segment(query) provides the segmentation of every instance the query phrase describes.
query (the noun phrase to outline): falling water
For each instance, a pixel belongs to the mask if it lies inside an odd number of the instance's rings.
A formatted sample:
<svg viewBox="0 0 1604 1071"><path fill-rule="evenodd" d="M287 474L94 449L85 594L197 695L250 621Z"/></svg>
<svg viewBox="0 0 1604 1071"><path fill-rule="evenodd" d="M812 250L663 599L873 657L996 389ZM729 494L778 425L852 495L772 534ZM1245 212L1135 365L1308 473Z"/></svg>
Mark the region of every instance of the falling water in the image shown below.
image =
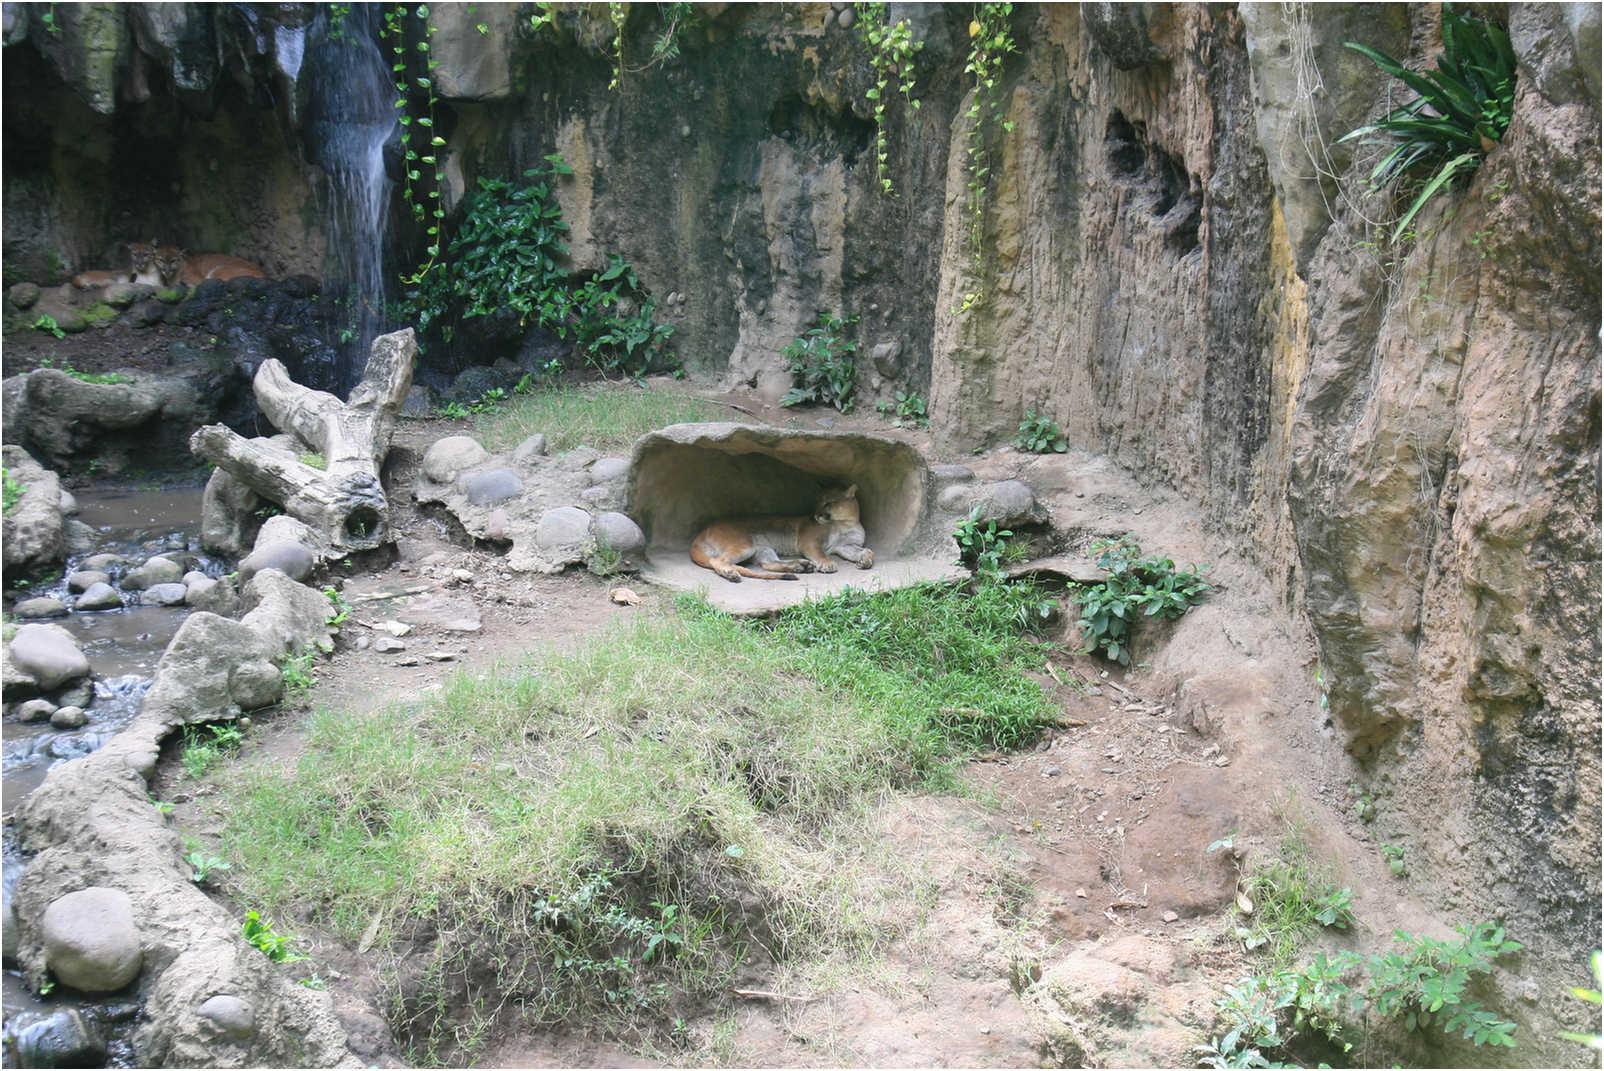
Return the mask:
<svg viewBox="0 0 1604 1071"><path fill-rule="evenodd" d="M385 297L384 241L392 184L385 170L385 145L397 132L393 84L378 42L379 8L374 4L352 4L343 19L334 21L327 9L320 15L306 53L308 147L313 159L327 175L326 291L342 301L334 328L338 333L342 358L332 386L343 395L354 384L374 338L382 328Z"/></svg>

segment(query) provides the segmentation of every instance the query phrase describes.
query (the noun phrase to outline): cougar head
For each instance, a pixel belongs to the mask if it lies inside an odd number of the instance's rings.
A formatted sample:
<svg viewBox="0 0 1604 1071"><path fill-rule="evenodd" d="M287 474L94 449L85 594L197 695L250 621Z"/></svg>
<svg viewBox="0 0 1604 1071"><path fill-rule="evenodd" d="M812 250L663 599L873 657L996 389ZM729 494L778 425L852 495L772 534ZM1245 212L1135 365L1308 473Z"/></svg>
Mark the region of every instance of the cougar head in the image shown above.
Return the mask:
<svg viewBox="0 0 1604 1071"><path fill-rule="evenodd" d="M818 524L827 525L842 523L857 524L860 519L860 514L856 483L843 490L832 490L823 492L815 509L814 519Z"/></svg>
<svg viewBox="0 0 1604 1071"><path fill-rule="evenodd" d="M138 242L131 242L128 247L131 270L130 277L134 278L142 274L153 271L157 247L157 242L153 239L150 243Z"/></svg>
<svg viewBox="0 0 1604 1071"><path fill-rule="evenodd" d="M177 283L186 259L186 253L182 248L172 245L166 245L156 248L154 255L154 262L163 284L170 287Z"/></svg>

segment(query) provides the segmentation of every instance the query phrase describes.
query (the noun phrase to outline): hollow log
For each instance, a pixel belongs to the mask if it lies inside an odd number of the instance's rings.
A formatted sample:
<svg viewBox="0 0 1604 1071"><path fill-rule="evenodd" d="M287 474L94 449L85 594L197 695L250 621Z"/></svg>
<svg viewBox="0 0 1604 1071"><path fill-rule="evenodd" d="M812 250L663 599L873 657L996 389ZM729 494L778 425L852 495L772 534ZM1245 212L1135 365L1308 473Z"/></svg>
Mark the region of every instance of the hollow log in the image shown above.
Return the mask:
<svg viewBox="0 0 1604 1071"><path fill-rule="evenodd" d="M324 468L310 466L264 439L246 439L220 424L198 428L189 441L192 450L309 526L334 554L372 549L392 540L387 501L379 476L401 405L410 387L417 346L411 328L376 338L362 378L344 403L334 396L293 382L281 362L269 359L260 366L252 383L260 411L276 426L324 458Z"/></svg>

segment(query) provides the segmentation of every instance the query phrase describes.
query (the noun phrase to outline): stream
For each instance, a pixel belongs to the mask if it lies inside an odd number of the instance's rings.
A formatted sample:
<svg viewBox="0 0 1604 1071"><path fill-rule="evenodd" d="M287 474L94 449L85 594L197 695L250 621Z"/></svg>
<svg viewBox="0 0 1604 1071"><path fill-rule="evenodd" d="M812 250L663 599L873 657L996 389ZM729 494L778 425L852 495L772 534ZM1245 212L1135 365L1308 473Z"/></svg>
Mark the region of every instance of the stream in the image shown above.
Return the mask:
<svg viewBox="0 0 1604 1071"><path fill-rule="evenodd" d="M76 613L48 620L73 633L92 665L93 699L85 707L90 722L80 729L60 730L45 722L24 723L11 714L5 717L0 791L4 810L3 873L7 898L27 864L16 844L11 822L16 806L42 782L50 769L96 750L128 724L137 713L166 646L191 611L187 606L132 605L117 609ZM232 566L199 550L202 486L156 488L105 486L76 489L80 520L97 533L91 548L68 556L64 570L52 580L14 594L30 597L48 595L68 600L67 577L92 555L114 553L127 561L111 569L114 585L123 573L159 553L216 578ZM129 1066L133 1055L127 1039L137 1013L137 1003L123 995L92 999L59 992L43 1000L27 989L18 970L7 967L3 974L4 1067L50 1066L53 1052L74 1049L86 1037L96 1038L90 1049L104 1050L106 1066ZM64 1066L84 1066L81 1054Z"/></svg>

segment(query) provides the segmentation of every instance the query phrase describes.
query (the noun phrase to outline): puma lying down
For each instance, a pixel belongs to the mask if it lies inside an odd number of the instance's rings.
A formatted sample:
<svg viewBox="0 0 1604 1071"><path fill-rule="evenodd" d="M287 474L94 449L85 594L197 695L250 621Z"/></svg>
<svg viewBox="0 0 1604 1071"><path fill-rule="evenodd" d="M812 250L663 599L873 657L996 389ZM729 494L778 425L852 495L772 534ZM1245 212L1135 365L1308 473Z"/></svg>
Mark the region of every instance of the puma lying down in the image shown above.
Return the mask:
<svg viewBox="0 0 1604 1071"><path fill-rule="evenodd" d="M854 563L863 570L873 567L874 553L864 545L866 534L861 524L856 484L843 490L824 491L811 516L766 516L722 520L709 525L692 540L689 553L694 563L736 583L743 577L768 580L796 580L798 572L836 573L835 557Z"/></svg>

